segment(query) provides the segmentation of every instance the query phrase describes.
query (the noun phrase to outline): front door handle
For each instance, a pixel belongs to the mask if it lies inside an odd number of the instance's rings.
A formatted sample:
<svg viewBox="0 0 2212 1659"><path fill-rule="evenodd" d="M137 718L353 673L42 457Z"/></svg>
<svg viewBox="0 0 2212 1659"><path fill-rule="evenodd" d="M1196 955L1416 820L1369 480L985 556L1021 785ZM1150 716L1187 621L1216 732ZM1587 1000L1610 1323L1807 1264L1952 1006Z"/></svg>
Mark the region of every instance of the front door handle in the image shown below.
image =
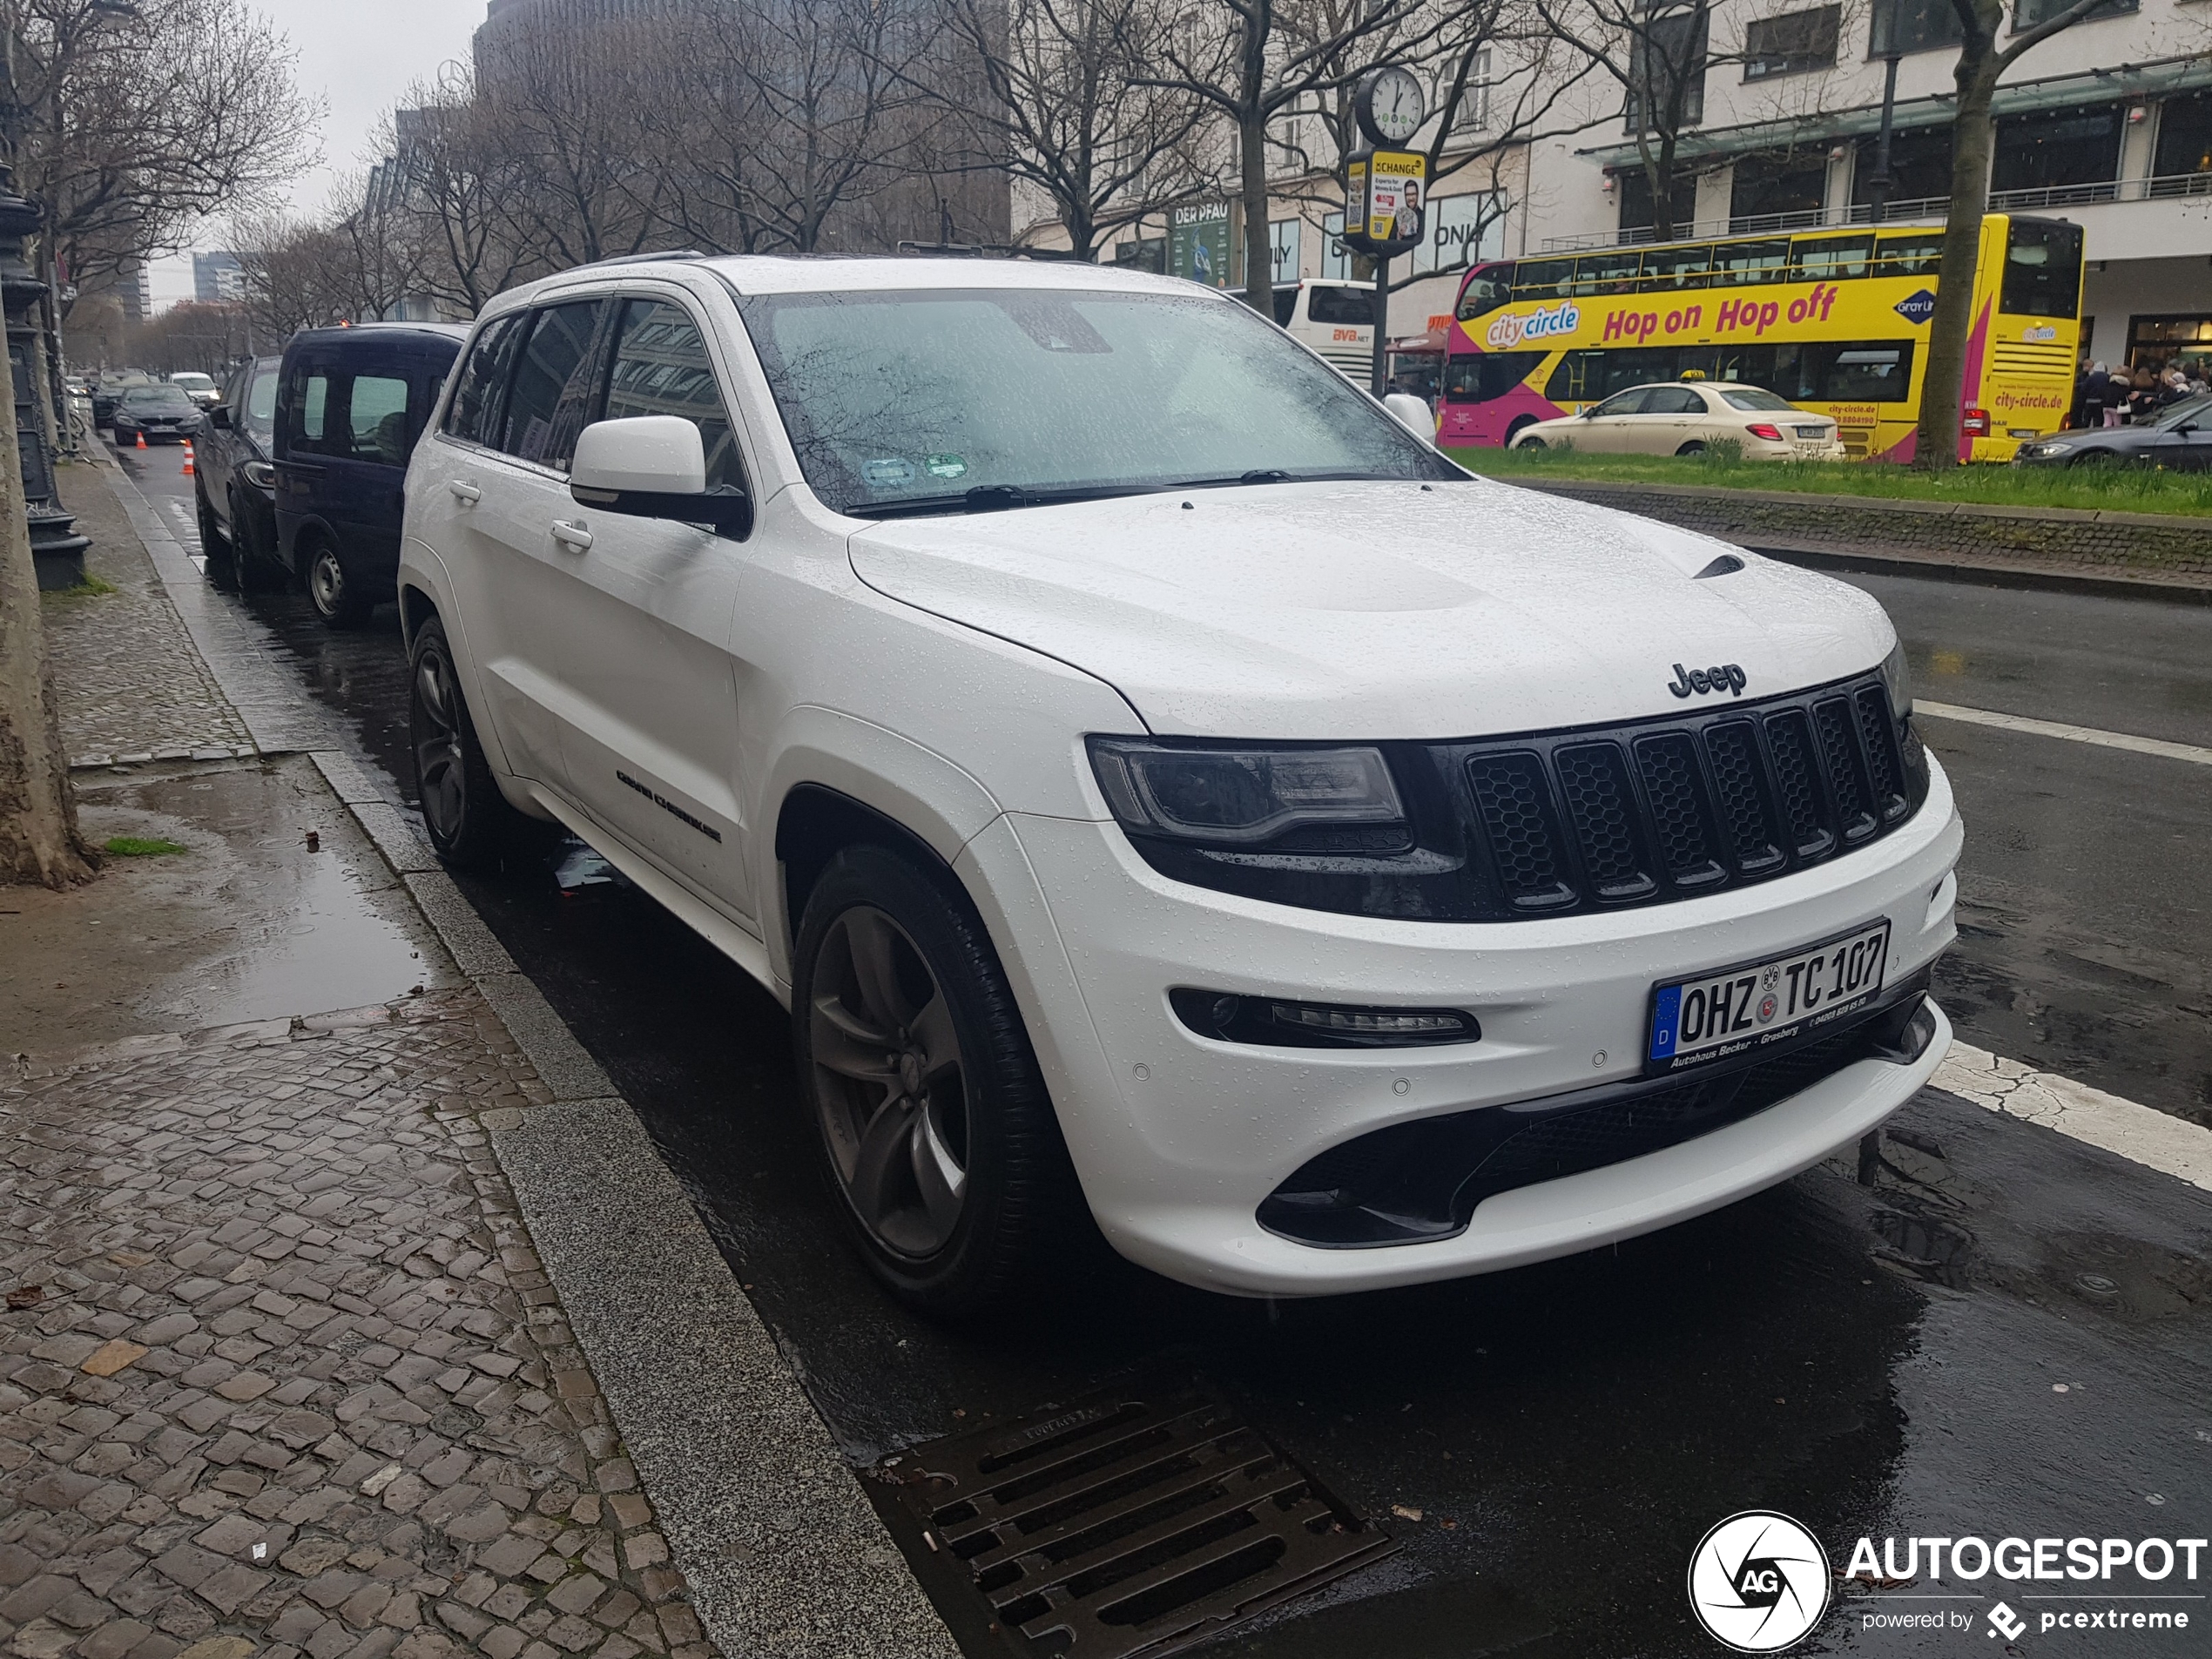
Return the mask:
<svg viewBox="0 0 2212 1659"><path fill-rule="evenodd" d="M587 526L581 521L553 521L550 529L555 539L564 545L581 550L587 550L592 546L593 537Z"/></svg>
<svg viewBox="0 0 2212 1659"><path fill-rule="evenodd" d="M452 496L464 504L472 505L480 501L482 493L479 488L470 483L455 480L448 482L448 488Z"/></svg>

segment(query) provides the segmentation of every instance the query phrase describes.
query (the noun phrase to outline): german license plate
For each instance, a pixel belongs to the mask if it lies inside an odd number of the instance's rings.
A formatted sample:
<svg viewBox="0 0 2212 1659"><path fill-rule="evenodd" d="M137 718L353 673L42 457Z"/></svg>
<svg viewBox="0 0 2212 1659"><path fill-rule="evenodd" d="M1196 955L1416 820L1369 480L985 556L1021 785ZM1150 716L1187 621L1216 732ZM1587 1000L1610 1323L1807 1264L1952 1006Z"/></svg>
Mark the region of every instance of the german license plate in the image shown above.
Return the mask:
<svg viewBox="0 0 2212 1659"><path fill-rule="evenodd" d="M1826 439L1830 429L1824 426L1799 426L1795 428L1797 436L1802 439L1813 440Z"/></svg>
<svg viewBox="0 0 2212 1659"><path fill-rule="evenodd" d="M1884 981L1891 923L1885 918L1848 933L1785 954L1655 987L1645 1068L1649 1073L1669 1072L1710 1064L1805 1038L1876 1000Z"/></svg>

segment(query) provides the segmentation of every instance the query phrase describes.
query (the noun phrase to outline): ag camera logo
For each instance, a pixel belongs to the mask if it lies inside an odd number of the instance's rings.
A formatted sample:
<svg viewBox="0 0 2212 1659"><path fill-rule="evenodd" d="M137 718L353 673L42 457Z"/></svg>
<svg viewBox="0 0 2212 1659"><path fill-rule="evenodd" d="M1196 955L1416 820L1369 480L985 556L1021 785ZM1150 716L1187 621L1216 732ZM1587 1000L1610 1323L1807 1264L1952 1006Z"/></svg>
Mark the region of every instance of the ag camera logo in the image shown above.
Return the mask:
<svg viewBox="0 0 2212 1659"><path fill-rule="evenodd" d="M1822 1546L1804 1527L1788 1516L1764 1511L1746 1511L1727 1518L1709 1531L1693 1554L1689 1575L1689 1595L1694 1615L1708 1633L1731 1650L1752 1654L1778 1653L1798 1641L1816 1626L1828 1608L1831 1588L1831 1569Z"/></svg>

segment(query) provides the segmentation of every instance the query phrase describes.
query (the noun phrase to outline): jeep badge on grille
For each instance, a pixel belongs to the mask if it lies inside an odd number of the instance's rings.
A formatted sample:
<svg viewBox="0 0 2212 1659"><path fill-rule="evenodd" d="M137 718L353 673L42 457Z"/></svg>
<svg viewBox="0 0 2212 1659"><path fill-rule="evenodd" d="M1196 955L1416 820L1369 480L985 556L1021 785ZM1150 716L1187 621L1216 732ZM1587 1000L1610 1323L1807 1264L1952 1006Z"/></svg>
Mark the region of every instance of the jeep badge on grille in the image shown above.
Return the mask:
<svg viewBox="0 0 2212 1659"><path fill-rule="evenodd" d="M1746 676L1740 666L1733 664L1696 670L1686 670L1681 663L1673 664L1676 678L1666 687L1678 698L1687 698L1692 695L1727 690L1733 696L1740 696L1747 685Z"/></svg>

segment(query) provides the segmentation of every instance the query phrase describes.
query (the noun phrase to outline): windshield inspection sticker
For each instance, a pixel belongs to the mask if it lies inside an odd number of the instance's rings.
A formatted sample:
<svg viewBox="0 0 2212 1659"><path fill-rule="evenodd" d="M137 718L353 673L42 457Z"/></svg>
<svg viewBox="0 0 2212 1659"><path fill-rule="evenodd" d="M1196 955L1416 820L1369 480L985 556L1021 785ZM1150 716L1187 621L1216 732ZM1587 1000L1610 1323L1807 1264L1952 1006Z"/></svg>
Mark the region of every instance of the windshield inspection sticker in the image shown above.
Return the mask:
<svg viewBox="0 0 2212 1659"><path fill-rule="evenodd" d="M940 454L925 456L923 463L924 469L931 477L947 480L956 479L965 475L968 469L964 458L957 455Z"/></svg>
<svg viewBox="0 0 2212 1659"><path fill-rule="evenodd" d="M862 464L862 472L866 482L872 486L880 488L905 486L914 482L917 473L912 462L901 457L870 459Z"/></svg>

